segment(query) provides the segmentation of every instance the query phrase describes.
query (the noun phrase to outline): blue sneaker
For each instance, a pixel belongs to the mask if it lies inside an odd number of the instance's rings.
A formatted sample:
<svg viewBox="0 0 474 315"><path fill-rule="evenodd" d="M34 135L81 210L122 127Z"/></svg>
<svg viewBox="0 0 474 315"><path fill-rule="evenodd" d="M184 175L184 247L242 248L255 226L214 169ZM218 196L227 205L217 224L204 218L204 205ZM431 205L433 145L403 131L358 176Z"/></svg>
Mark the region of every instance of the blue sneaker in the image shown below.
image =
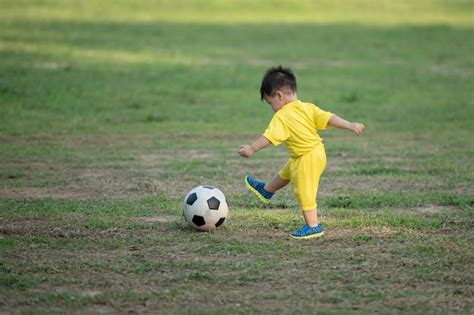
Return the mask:
<svg viewBox="0 0 474 315"><path fill-rule="evenodd" d="M323 224L320 224L315 227L310 227L309 225L305 224L303 227L296 231L291 234L291 238L296 239L305 239L318 238L323 236L324 234L324 229L322 225Z"/></svg>
<svg viewBox="0 0 474 315"><path fill-rule="evenodd" d="M245 182L247 186L251 191L255 193L260 200L265 203L268 204L270 200L273 195L273 193L269 192L264 189L265 183L257 180L250 176L246 176L245 178Z"/></svg>

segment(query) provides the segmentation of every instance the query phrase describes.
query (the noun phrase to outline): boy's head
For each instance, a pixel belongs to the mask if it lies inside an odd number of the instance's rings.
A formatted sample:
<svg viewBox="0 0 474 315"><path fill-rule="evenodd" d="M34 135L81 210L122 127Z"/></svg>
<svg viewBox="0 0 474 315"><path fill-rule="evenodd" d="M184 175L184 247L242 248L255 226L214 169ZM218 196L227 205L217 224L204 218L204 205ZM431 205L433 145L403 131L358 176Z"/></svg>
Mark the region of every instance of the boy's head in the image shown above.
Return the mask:
<svg viewBox="0 0 474 315"><path fill-rule="evenodd" d="M262 101L267 97L273 97L278 90L284 93L296 93L297 89L296 79L292 71L288 68L283 68L281 66L273 67L267 70L262 80L260 91Z"/></svg>

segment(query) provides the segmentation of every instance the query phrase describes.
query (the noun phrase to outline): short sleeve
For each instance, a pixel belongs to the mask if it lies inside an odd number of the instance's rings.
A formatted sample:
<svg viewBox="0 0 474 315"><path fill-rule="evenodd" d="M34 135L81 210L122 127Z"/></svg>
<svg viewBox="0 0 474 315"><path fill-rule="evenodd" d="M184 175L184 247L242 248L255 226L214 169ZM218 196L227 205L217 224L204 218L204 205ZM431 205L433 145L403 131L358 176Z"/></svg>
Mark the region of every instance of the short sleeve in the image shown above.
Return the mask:
<svg viewBox="0 0 474 315"><path fill-rule="evenodd" d="M333 113L321 110L318 106L314 106L314 110L313 117L316 129L319 130L324 130L328 128L329 126L329 121L333 115Z"/></svg>
<svg viewBox="0 0 474 315"><path fill-rule="evenodd" d="M271 121L267 128L263 134L263 136L267 138L272 144L276 146L286 141L289 137L289 131L287 127L284 123L282 119L282 118L277 115L275 115Z"/></svg>

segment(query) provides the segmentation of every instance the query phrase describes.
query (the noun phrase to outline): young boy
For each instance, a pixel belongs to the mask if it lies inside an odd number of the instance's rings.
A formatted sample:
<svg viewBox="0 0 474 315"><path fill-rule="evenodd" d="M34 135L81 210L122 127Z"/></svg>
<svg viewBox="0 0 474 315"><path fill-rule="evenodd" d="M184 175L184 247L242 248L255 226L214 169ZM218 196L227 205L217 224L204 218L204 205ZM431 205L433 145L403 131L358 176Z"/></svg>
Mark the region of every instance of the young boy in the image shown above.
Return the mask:
<svg viewBox="0 0 474 315"><path fill-rule="evenodd" d="M364 128L363 124L349 122L329 112L323 111L313 104L301 102L297 97L297 90L296 79L291 70L282 66L268 69L263 78L260 89L261 99L266 101L275 113L270 123L262 136L252 143L240 146L239 153L242 157L249 158L255 153L272 144L276 146L282 143L286 143L291 157L277 175L267 183L259 181L250 176L245 177L246 186L260 198L264 203L268 203L275 192L287 185L290 181L293 182L295 195L303 212L305 225L290 235L295 239L306 239L320 237L324 235L323 225L318 222L316 197L320 177L326 166L326 157L324 145L317 131L326 129L330 126L349 130L360 136Z"/></svg>

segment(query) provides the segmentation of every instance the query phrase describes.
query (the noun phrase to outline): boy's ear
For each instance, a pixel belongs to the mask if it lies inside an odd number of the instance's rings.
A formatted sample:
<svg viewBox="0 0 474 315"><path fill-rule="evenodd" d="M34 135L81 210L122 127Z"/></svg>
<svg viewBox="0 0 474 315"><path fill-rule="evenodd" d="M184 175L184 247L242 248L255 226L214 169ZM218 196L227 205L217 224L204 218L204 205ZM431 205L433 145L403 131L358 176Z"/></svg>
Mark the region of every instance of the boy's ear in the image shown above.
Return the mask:
<svg viewBox="0 0 474 315"><path fill-rule="evenodd" d="M275 95L281 100L283 96L283 92L278 90L279 91L276 91Z"/></svg>

